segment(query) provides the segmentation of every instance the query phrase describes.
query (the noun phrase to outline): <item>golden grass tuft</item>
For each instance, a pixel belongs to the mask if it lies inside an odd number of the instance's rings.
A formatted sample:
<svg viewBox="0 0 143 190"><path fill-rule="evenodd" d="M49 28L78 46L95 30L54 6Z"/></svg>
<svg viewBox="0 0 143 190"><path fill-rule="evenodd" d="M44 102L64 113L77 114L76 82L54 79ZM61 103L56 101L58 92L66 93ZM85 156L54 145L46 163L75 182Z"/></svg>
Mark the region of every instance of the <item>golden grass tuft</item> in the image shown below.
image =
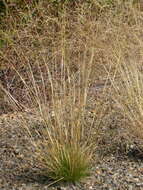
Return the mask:
<svg viewBox="0 0 143 190"><path fill-rule="evenodd" d="M78 145L77 143L72 142L72 144L65 144L61 145L58 143L54 143L52 147L48 151L49 147L48 145L47 150L46 152L39 150L39 156L44 166L44 168L47 168L47 172L46 175L52 179L56 180L57 181L61 180L69 182L77 182L91 174L90 173L91 155L91 150L86 150L87 148L82 145ZM43 146L46 147L46 145ZM87 156L88 154L88 158Z"/></svg>
<svg viewBox="0 0 143 190"><path fill-rule="evenodd" d="M96 136L94 127L99 127L94 125L94 121L99 119L95 119L95 115L91 119L90 125L87 124L86 115L88 112L87 107L89 106L87 102L89 85L90 85L90 76L94 59L94 48L89 49L85 49L83 57L84 59L82 63L78 59L78 72L75 73L67 62L69 56L66 52L63 45L60 55L60 59L56 57L61 63L54 63L54 65L50 65L42 55L44 61L42 65L38 62L34 66L27 62L27 75L28 79L16 69L14 65L11 65L24 85L26 90L29 107L34 108L38 119L43 122L41 126L32 128L26 120L23 121L22 125L28 132L31 142L35 148L36 152L37 158L47 171L47 176L57 181L61 180L73 182L78 181L88 175L91 168L92 158L92 153L95 149L96 143L91 142L90 136ZM92 133L94 129L94 135Z"/></svg>
<svg viewBox="0 0 143 190"><path fill-rule="evenodd" d="M143 119L143 99L142 95L143 91L143 76L142 64L137 63L133 61L130 63L124 63L119 65L118 67L118 71L120 75L120 77L119 81L113 82L116 93L114 99L124 115L127 117L128 121L127 127L132 135L133 135L139 139L143 139L143 123L142 125Z"/></svg>

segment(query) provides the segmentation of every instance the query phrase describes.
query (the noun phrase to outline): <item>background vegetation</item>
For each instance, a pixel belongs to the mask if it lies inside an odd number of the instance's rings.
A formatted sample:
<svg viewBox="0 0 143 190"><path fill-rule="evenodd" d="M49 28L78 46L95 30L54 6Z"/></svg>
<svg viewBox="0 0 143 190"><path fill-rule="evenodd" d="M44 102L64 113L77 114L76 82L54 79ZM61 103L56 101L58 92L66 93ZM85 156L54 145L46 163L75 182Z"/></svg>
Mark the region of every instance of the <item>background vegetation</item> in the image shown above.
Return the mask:
<svg viewBox="0 0 143 190"><path fill-rule="evenodd" d="M6 113L14 110L25 111L31 108L40 122L40 127L34 124L32 126L22 117L21 126L25 128L28 133L28 136L36 150L37 159L47 170L47 175L56 181L60 180L69 181L77 181L89 175L93 164L96 159L96 153L100 152L105 148L107 153L109 149L116 152L118 147L127 149L132 141L142 145L142 110L142 92L143 88L142 83L142 50L143 46L142 31L142 1L103 0L73 1L69 0L61 1L25 1L1 1L0 6L1 13L0 16L1 21L0 28L0 86L1 90L0 99L1 111Z"/></svg>

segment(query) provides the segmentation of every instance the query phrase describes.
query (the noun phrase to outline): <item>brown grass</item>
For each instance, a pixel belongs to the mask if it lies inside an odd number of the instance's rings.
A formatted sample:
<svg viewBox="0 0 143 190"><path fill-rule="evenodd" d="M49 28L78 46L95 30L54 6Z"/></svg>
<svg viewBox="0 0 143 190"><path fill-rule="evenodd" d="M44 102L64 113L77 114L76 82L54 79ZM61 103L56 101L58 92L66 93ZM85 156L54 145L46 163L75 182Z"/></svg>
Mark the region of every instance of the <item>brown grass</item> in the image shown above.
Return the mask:
<svg viewBox="0 0 143 190"><path fill-rule="evenodd" d="M11 26L10 31L6 30L1 35L7 34L6 45L0 50L0 59L2 64L6 66L6 71L10 70L10 77L5 81L1 81L1 87L11 101L11 106L15 109L23 108L21 109L34 108L38 118L43 121L40 129L35 127L33 133L33 128L24 120L22 126L28 130L32 143L36 148L37 157L47 170L48 174L56 180L60 180L75 181L87 175L91 163L95 155L94 155L98 142L103 127L108 127L107 123L103 122L113 111L109 100L114 100L115 108L121 108L131 122L132 126L138 126L131 129L137 134L140 134L142 127L142 99L141 94L142 90L141 73L138 69L137 63L141 61L142 57L140 53L142 50L142 43L141 39L142 33L142 13L139 9L134 9L131 4L127 5L118 5L111 9L102 10L98 8L98 12L94 12L95 4L89 5L84 3L71 9L66 6L58 10L57 14L53 14L50 4L40 4L34 16L29 11L25 21L19 22L19 26L16 26L15 18L11 18L15 25ZM99 97L95 95L97 86L101 89ZM112 85L116 92L107 90L108 85ZM90 156L86 159L88 153ZM130 64L131 68L127 65Z"/></svg>

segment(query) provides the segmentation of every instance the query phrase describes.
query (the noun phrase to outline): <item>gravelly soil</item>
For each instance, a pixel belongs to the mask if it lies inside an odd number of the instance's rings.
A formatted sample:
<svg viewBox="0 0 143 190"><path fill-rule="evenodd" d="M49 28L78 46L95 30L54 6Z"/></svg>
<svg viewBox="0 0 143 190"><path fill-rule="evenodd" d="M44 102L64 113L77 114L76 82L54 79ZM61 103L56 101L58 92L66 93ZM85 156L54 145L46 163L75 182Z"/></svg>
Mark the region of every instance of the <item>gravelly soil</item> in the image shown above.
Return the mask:
<svg viewBox="0 0 143 190"><path fill-rule="evenodd" d="M120 150L117 154L108 154L105 156L98 156L97 160L93 166L92 175L87 179L79 184L57 184L53 186L49 187L51 181L43 174L43 170L40 165L36 160L34 153L34 149L31 145L27 137L22 129L19 125L18 121L19 119L17 115L15 117L14 115L10 118L1 117L0 122L0 190L47 190L45 189L62 190L143 190L143 161L142 157L138 158L130 152L130 154L120 154Z"/></svg>

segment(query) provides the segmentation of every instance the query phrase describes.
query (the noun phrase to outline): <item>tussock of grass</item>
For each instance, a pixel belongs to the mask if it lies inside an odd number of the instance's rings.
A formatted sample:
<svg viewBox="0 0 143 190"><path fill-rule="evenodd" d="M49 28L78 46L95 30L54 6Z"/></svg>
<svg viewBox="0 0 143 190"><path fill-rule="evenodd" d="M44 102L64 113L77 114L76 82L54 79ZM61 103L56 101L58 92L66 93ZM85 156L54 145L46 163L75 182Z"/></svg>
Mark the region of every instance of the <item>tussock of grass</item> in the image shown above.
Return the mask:
<svg viewBox="0 0 143 190"><path fill-rule="evenodd" d="M143 138L143 127L142 123L143 119L143 99L142 95L143 91L143 82L142 69L142 65L139 64L134 62L130 62L132 63L124 63L120 65L119 64L118 71L120 74L120 80L115 83L114 86L114 87L116 91L115 102L116 100L117 104L121 109L123 114L125 114L129 122L127 126L132 134L141 139Z"/></svg>
<svg viewBox="0 0 143 190"><path fill-rule="evenodd" d="M90 174L90 169L91 155L90 151L85 149L87 148L82 145L77 145L76 143L72 142L74 144L62 144L64 145L57 144L55 143L53 147L50 148L50 151L44 151L46 152L40 150L40 152L39 157L40 157L45 168L47 168L47 173L45 174L55 180L61 180L71 182L77 182L86 177ZM87 157L88 154L88 159ZM42 152L42 156L41 154Z"/></svg>
<svg viewBox="0 0 143 190"><path fill-rule="evenodd" d="M109 55L107 55L108 59L110 63L112 69L107 72L111 79L111 82L113 86L113 91L112 98L115 103L115 109L121 114L122 114L125 119L124 126L121 126L126 130L126 135L125 135L129 142L135 142L138 138L138 140L142 141L142 103L142 89L143 91L142 80L142 46L141 29L142 25L141 20L141 13L132 7L130 14L126 19L123 16L121 20L121 24L124 28L124 32L120 26L120 32L115 37L115 42L112 44L113 46ZM129 24L124 24L125 21Z"/></svg>
<svg viewBox="0 0 143 190"><path fill-rule="evenodd" d="M47 170L47 175L57 181L61 180L74 182L80 180L89 174L89 168L91 167L92 157L92 153L95 147L96 143L91 142L90 136L97 136L96 132L92 135L93 130L96 131L94 124L94 121L98 119L93 116L88 127L86 120L88 91L90 79L90 75L94 58L94 47L90 51L85 49L84 56L84 60L82 63L78 62L79 69L77 73L75 74L66 62L68 55L63 47L61 54L60 62L57 67L56 63L52 67L45 61L41 67L38 61L34 68L37 68L35 76L33 68L29 63L27 64L28 70L27 74L28 78L28 84L27 82L22 74L13 66L13 68L25 86L27 93L28 101L32 107L36 108L38 117L44 122L37 130L36 126L33 133L31 126L27 122L23 122L23 127L25 127L29 134L30 139L36 150L37 159L40 161ZM56 81L57 69L58 68L58 77ZM46 97L50 93L50 100ZM49 88L46 87L48 83ZM37 76L39 77L37 82Z"/></svg>

